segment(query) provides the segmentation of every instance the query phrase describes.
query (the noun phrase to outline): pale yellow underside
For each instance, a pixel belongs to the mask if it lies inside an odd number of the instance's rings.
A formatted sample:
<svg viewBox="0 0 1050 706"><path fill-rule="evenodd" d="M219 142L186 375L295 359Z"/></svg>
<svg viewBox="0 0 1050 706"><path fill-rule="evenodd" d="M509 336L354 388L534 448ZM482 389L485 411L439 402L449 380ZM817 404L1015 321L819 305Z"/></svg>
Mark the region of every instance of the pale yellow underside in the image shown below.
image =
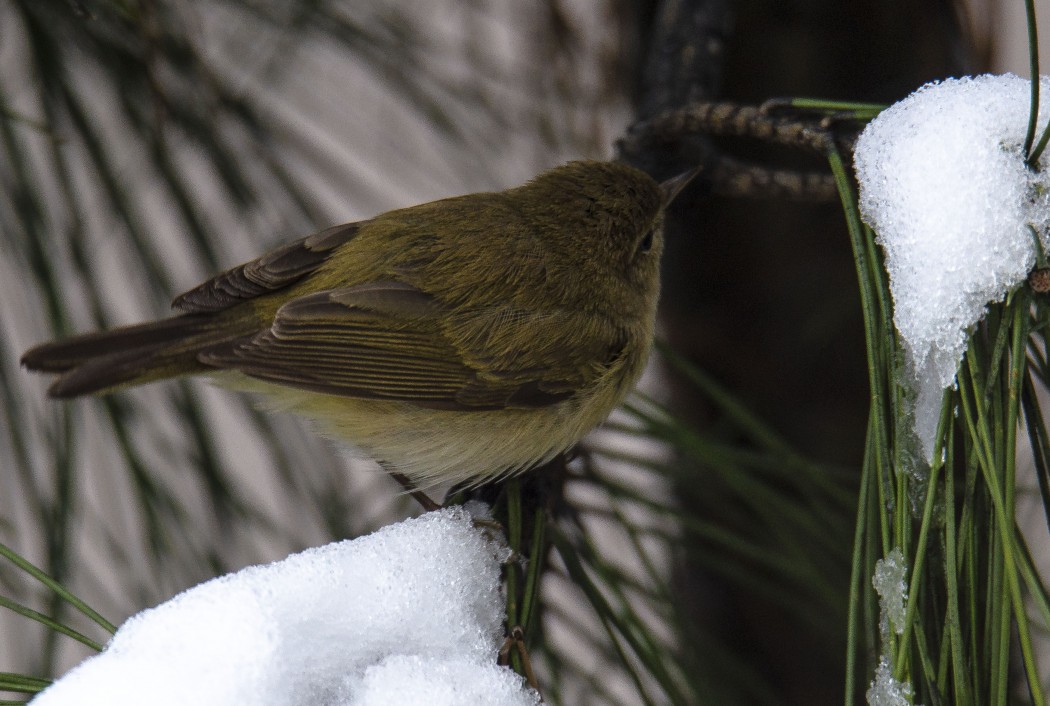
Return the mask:
<svg viewBox="0 0 1050 706"><path fill-rule="evenodd" d="M350 443L368 455L407 476L422 490L438 485L463 483L476 484L522 471L549 460L578 441L604 420L632 388L644 365L644 356L636 356L630 371L616 365L592 389L569 400L544 408L468 412L426 409L405 403L368 400L320 394L266 383L237 374L216 374L215 381L227 387L264 393L267 406L276 410L290 410L317 421L324 431Z"/></svg>

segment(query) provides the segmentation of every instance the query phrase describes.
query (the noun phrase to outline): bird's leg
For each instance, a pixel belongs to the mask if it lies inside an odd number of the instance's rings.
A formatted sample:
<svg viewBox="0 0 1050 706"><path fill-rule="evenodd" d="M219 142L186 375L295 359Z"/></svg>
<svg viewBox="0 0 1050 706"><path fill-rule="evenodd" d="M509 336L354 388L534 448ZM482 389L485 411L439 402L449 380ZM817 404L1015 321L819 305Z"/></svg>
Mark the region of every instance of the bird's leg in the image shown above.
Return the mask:
<svg viewBox="0 0 1050 706"><path fill-rule="evenodd" d="M412 496L421 506L425 512L439 510L443 507L428 496L428 495L418 489L407 476L384 466L391 477L403 487L406 493Z"/></svg>
<svg viewBox="0 0 1050 706"><path fill-rule="evenodd" d="M499 652L499 664L503 666L509 666L511 658L512 649L518 653L527 682L540 696L542 702L543 698L538 681L534 672L525 642L523 628L515 625L509 632Z"/></svg>

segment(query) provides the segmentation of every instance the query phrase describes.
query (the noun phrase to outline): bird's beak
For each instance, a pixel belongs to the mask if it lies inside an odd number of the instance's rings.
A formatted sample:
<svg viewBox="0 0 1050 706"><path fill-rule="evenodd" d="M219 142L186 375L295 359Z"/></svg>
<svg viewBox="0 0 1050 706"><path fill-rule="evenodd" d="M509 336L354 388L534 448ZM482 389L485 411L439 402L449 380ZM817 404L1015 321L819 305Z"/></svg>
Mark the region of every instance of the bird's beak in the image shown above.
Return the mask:
<svg viewBox="0 0 1050 706"><path fill-rule="evenodd" d="M660 188L663 194L663 204L666 208L694 177L702 171L702 167L698 166L692 169L665 181L660 184Z"/></svg>

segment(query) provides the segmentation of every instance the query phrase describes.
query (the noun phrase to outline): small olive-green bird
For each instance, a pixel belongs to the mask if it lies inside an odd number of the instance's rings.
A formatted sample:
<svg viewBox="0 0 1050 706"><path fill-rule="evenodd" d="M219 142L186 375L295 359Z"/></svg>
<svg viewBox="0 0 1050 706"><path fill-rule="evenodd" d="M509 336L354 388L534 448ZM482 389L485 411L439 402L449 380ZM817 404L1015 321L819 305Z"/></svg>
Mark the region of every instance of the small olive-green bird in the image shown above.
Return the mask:
<svg viewBox="0 0 1050 706"><path fill-rule="evenodd" d="M221 274L174 299L171 318L39 345L22 356L27 369L59 374L48 393L56 399L103 393L170 377L223 371L235 373L239 385L268 392L277 405L314 418L420 488L446 483L477 484L548 461L580 440L618 405L640 377L651 347L658 296L663 211L693 173L659 184L644 172L616 162L577 161L546 171L524 185L501 192L471 194L384 213L369 220L333 227L279 248Z"/></svg>

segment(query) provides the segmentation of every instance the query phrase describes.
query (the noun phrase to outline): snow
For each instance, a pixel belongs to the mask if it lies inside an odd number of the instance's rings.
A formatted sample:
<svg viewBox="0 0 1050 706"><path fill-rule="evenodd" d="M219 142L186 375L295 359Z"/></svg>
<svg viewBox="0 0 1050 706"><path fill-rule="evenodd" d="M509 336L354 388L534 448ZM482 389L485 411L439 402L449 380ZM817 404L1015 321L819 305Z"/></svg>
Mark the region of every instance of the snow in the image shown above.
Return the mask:
<svg viewBox="0 0 1050 706"><path fill-rule="evenodd" d="M880 607L880 632L883 648L883 654L876 669L875 677L866 693L866 700L870 706L910 706L912 699L911 684L894 679L890 661L887 655L891 633L903 634L907 595L907 564L900 548L894 547L885 557L876 562L872 583L879 597Z"/></svg>
<svg viewBox="0 0 1050 706"><path fill-rule="evenodd" d="M865 696L869 706L912 706L912 692L911 685L894 678L887 658L883 657L877 667L875 677Z"/></svg>
<svg viewBox="0 0 1050 706"><path fill-rule="evenodd" d="M888 640L891 630L897 634L903 633L907 592L906 578L907 566L901 548L894 547L886 557L877 561L872 581L873 586L880 599L880 630L884 642Z"/></svg>
<svg viewBox="0 0 1050 706"><path fill-rule="evenodd" d="M1050 174L1030 170L1024 165L1022 151L1028 121L1030 82L1012 75L984 75L928 84L878 115L861 134L855 149L855 167L860 186L860 205L863 218L874 230L885 255L891 283L895 323L906 355L904 376L914 391L914 429L926 461L932 462L943 391L952 385L966 345L968 333L984 314L988 303L1001 300L1022 282L1036 261L1036 248L1029 226L1036 230L1045 250L1050 219ZM1044 105L1050 93L1050 79L1040 82ZM1042 128L1050 111L1042 110L1038 127Z"/></svg>
<svg viewBox="0 0 1050 706"><path fill-rule="evenodd" d="M504 600L500 586L500 566L509 555L506 547L472 524L470 513L460 508L435 512L385 528L369 536L308 550L269 565L252 567L201 584L127 620L100 654L83 662L32 701L35 706L118 706L147 703L152 705L333 706L375 706L401 704L527 706L539 703L539 696L516 674L495 664L503 638Z"/></svg>

